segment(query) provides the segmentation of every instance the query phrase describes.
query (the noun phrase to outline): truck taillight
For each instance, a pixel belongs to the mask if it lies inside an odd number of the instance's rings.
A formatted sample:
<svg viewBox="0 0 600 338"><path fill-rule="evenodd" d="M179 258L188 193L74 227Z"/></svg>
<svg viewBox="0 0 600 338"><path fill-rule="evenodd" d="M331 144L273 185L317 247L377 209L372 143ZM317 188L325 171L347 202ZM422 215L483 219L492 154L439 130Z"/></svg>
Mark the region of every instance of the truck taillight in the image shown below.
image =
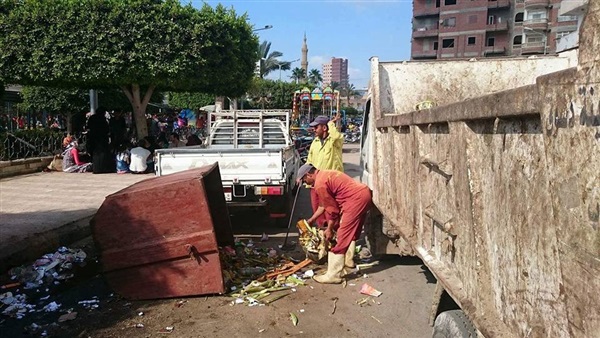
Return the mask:
<svg viewBox="0 0 600 338"><path fill-rule="evenodd" d="M284 191L284 187L282 186L255 186L254 191L255 195L283 195Z"/></svg>

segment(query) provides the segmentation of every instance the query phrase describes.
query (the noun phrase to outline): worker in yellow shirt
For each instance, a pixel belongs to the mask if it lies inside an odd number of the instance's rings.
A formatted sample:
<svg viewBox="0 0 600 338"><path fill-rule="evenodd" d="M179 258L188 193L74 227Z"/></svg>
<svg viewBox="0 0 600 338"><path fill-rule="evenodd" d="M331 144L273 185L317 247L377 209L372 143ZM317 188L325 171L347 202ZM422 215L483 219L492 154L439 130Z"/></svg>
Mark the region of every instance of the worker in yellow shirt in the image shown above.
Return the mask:
<svg viewBox="0 0 600 338"><path fill-rule="evenodd" d="M311 143L306 164L312 164L317 170L334 170L343 172L342 150L344 141L344 136L336 129L336 121L341 118L339 113L331 120L326 116L317 116L309 126L314 128L315 138ZM314 189L311 189L311 204L314 214L310 219L317 222L317 226L322 226L325 220L322 208L319 208L319 199Z"/></svg>

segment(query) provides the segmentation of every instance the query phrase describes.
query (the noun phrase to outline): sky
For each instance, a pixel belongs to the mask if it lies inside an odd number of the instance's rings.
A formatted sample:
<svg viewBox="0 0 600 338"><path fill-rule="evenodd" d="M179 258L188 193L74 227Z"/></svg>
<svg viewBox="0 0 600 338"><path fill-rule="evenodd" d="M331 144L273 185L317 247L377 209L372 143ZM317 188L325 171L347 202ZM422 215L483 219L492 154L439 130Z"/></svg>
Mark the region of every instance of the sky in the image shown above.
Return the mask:
<svg viewBox="0 0 600 338"><path fill-rule="evenodd" d="M292 61L301 58L301 50L304 32L307 37L309 70L315 68L322 72L322 64L334 57L348 58L350 82L358 89L367 88L369 79L370 69L369 57L378 56L381 61L390 61L409 60L410 54L412 0L259 0L207 1L193 0L192 5L199 8L205 2L214 7L219 3L235 9L238 14L247 14L250 23L256 28L272 24L273 28L256 32L261 42L265 40L271 42L271 51L279 51L283 53L282 61ZM290 81L291 72L282 71L281 80ZM268 78L279 79L279 71L275 71ZM300 66L300 61L292 63L292 69Z"/></svg>

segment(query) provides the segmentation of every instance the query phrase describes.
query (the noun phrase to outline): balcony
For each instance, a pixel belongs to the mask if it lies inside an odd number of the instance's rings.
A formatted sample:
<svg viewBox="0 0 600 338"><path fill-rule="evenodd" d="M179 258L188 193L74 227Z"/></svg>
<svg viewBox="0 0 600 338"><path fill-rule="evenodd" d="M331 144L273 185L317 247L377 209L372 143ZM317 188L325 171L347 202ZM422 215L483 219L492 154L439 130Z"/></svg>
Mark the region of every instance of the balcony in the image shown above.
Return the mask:
<svg viewBox="0 0 600 338"><path fill-rule="evenodd" d="M431 50L427 51L415 51L411 53L412 60L413 59L436 59L437 57L437 50Z"/></svg>
<svg viewBox="0 0 600 338"><path fill-rule="evenodd" d="M413 11L413 17L418 18L423 17L434 16L439 15L440 11L440 7L423 7L419 8L415 8Z"/></svg>
<svg viewBox="0 0 600 338"><path fill-rule="evenodd" d="M545 42L530 42L526 43L521 44L521 54L545 54L547 51L547 46Z"/></svg>
<svg viewBox="0 0 600 338"><path fill-rule="evenodd" d="M584 15L588 4L588 0L572 0L568 1L563 1L560 6L561 6L558 13L559 16L575 16Z"/></svg>
<svg viewBox="0 0 600 338"><path fill-rule="evenodd" d="M508 24L508 22L504 21L506 22L498 22L494 24L488 24L486 27L486 31L507 31L509 27Z"/></svg>
<svg viewBox="0 0 600 338"><path fill-rule="evenodd" d="M490 9L494 9L509 8L511 4L512 3L508 0L488 0L488 8Z"/></svg>
<svg viewBox="0 0 600 338"><path fill-rule="evenodd" d="M527 27L532 29L535 30L547 30L548 28L548 19L546 18L543 18L539 19L529 19L524 21L523 23L523 27Z"/></svg>
<svg viewBox="0 0 600 338"><path fill-rule="evenodd" d="M496 46L486 46L484 50L485 55L488 56L499 56L506 55L506 47Z"/></svg>
<svg viewBox="0 0 600 338"><path fill-rule="evenodd" d="M525 8L542 7L548 7L549 5L549 0L525 0Z"/></svg>
<svg viewBox="0 0 600 338"><path fill-rule="evenodd" d="M412 34L413 38L417 38L434 37L438 35L439 31L438 26L436 25L429 25L431 26L427 26L415 27Z"/></svg>

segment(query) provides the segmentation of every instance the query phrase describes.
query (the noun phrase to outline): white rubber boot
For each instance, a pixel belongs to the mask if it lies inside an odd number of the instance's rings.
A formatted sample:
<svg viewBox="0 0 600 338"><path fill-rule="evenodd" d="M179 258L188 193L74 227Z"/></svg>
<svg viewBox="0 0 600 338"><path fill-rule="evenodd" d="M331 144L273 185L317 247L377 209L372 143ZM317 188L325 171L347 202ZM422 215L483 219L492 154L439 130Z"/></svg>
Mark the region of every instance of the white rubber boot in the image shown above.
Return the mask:
<svg viewBox="0 0 600 338"><path fill-rule="evenodd" d="M356 248L356 242L352 241L349 246L346 252L345 257L345 267L352 269L356 267L355 263L353 259L355 254Z"/></svg>
<svg viewBox="0 0 600 338"><path fill-rule="evenodd" d="M328 256L328 260L327 273L313 277L314 280L320 283L325 284L338 284L342 282L341 274L344 268L345 254L335 254L329 251Z"/></svg>

